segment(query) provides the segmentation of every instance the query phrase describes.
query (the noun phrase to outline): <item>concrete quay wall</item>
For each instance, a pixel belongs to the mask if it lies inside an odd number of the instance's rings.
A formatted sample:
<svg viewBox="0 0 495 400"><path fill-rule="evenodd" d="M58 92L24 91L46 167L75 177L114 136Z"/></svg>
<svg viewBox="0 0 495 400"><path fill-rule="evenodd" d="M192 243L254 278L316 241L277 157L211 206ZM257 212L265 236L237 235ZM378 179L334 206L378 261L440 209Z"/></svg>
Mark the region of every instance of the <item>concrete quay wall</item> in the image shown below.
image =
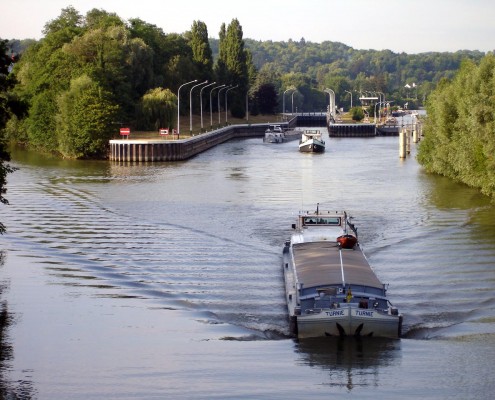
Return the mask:
<svg viewBox="0 0 495 400"><path fill-rule="evenodd" d="M329 123L328 126L329 137L372 137L376 136L376 125L370 123L348 124Z"/></svg>
<svg viewBox="0 0 495 400"><path fill-rule="evenodd" d="M233 125L185 139L173 140L136 140L130 139L110 140L110 145L109 160L114 161L137 162L172 161L185 160L192 157L217 145L234 138L263 137L266 130L270 124L255 124L251 125L245 124L241 125ZM295 120L288 123L281 123L279 124L286 127L295 125Z"/></svg>

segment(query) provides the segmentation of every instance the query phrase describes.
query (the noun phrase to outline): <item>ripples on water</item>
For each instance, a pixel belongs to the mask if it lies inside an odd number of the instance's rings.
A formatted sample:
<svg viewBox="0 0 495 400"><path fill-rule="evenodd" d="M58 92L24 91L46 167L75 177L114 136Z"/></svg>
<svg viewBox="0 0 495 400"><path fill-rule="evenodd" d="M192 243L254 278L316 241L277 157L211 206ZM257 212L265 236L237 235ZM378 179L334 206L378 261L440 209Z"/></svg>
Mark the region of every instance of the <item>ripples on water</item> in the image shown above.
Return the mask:
<svg viewBox="0 0 495 400"><path fill-rule="evenodd" d="M100 297L128 297L160 307L200 311L211 323L224 322L248 329L247 338L282 338L289 334L284 296L280 253L298 209L313 209L318 201L322 208L345 209L355 216L362 243L379 278L389 285L389 297L405 316L404 335L409 338L460 337L494 332L495 280L495 213L488 201L471 189L422 173L414 160L399 161L396 138L329 139L326 153L319 155L299 154L296 142L279 145L267 145L256 139L229 142L185 162L141 165L108 163L28 164L19 164L20 170L10 179L8 215L2 217L9 230L7 237L12 250L25 257L37 257L55 284L98 288Z"/></svg>

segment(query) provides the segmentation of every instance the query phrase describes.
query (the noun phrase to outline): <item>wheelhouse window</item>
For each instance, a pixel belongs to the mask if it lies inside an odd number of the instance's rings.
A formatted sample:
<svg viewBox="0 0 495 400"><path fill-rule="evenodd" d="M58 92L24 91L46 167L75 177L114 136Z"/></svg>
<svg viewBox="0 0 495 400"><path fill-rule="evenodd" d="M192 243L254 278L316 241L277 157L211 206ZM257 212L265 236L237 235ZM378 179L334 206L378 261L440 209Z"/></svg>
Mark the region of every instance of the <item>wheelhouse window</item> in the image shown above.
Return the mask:
<svg viewBox="0 0 495 400"><path fill-rule="evenodd" d="M318 217L315 216L311 217L304 217L303 220L303 224L304 226L315 225L325 225L340 226L341 224L341 218L339 217Z"/></svg>

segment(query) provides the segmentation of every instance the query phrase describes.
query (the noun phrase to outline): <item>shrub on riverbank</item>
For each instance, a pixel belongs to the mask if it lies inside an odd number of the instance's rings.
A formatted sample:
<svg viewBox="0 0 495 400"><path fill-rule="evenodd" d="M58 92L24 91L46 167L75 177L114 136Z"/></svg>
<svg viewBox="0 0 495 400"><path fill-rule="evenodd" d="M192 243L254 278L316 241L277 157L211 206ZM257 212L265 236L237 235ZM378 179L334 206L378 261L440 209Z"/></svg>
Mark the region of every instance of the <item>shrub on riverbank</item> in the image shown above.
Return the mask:
<svg viewBox="0 0 495 400"><path fill-rule="evenodd" d="M429 172L440 174L473 187L480 188L481 192L495 199L495 55L486 55L477 66L473 61L465 61L460 70L452 81L442 81L430 96L427 105L427 118L424 131L424 138L419 147L417 159L425 168Z"/></svg>

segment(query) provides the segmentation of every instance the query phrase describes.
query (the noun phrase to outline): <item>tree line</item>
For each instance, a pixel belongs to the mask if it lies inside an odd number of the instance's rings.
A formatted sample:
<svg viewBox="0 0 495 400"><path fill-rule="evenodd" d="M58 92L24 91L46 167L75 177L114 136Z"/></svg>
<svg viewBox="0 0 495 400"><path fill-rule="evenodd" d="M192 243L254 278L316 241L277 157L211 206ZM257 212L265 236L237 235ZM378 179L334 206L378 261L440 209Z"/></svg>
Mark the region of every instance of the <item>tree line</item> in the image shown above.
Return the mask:
<svg viewBox="0 0 495 400"><path fill-rule="evenodd" d="M229 108L232 114L244 115L243 100L257 73L244 46L242 28L236 18L227 26L223 23L220 29L219 54L215 63L208 39L207 27L202 21L194 21L190 31L184 34L166 34L159 28L136 18L125 22L113 13L95 9L88 12L84 17L71 6L62 10L61 16L45 24L43 39L29 45L15 64L11 79L17 80L8 92L21 106L19 110L7 109L4 134L9 139L70 158L101 158L106 156L108 141L121 126L130 126L139 130L151 130L176 127L177 91L184 82L197 81L220 82L236 90ZM186 110L186 95L180 98ZM194 106L196 111L200 100L195 98Z"/></svg>
<svg viewBox="0 0 495 400"><path fill-rule="evenodd" d="M4 91L9 99L9 107L3 102L4 137L42 150L73 158L105 158L109 140L123 125L139 130L153 130L177 127L177 93L182 84L191 81L217 83L211 89L223 84L232 87L228 108L233 117L243 117L246 112L255 115L281 112L285 91L289 93L297 111L324 111L329 103L323 89L330 88L335 92L338 106L349 109L352 101L358 106L359 95L382 92L393 105L409 104L409 109L419 106L441 79L453 77L465 58L479 62L485 53L474 51L461 51L454 53L397 54L390 51L357 50L338 42L311 43L304 40L283 42L244 40L241 24L234 18L229 25L221 24L217 40L209 37L207 26L202 21L194 21L190 30L182 34L164 33L160 28L139 19L123 20L114 13L93 9L83 17L73 6L63 9L59 17L46 23L41 41L10 41L9 46L17 58L8 79L14 83ZM180 96L180 111L189 110L188 96ZM199 97L193 96L193 112L199 112ZM211 108L216 111L217 105L214 101ZM206 107L210 99L206 96Z"/></svg>
<svg viewBox="0 0 495 400"><path fill-rule="evenodd" d="M495 55L489 53L478 63L468 60L464 61L460 69L452 80L443 79L429 97L427 104L427 117L424 130L424 139L420 144L417 158L427 171L442 175L476 188L480 189L482 193L495 198Z"/></svg>
<svg viewBox="0 0 495 400"><path fill-rule="evenodd" d="M323 88L330 88L335 92L337 105L347 110L351 107L351 93L354 105L359 105L358 99L360 95L381 92L397 107L403 107L407 103L411 110L423 105L424 101L442 78L453 78L465 58L478 61L484 56L484 52L461 50L454 53L446 52L432 52L417 54L395 53L389 50L358 50L341 43L328 41L320 43L314 43L303 40L283 42L245 40L246 47L251 51L254 65L258 68L260 74L271 76L276 85L277 92L292 85L298 89L297 102L299 109L314 110L326 107L327 102L322 92Z"/></svg>

